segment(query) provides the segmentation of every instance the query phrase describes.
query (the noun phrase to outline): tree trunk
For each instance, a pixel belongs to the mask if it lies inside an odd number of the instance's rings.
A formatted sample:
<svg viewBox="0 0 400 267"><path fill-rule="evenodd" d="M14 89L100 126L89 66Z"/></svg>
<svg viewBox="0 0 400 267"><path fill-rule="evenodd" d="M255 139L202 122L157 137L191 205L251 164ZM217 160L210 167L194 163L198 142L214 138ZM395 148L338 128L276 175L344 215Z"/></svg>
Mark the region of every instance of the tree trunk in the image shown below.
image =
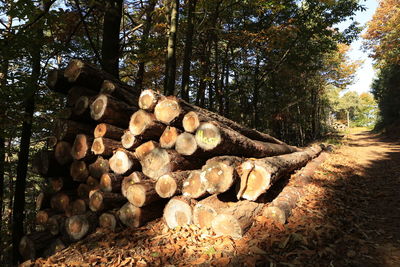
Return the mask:
<svg viewBox="0 0 400 267"><path fill-rule="evenodd" d="M200 201L194 206L193 211L193 223L197 225L201 228L211 228L213 219L219 214L221 210L228 208L233 202L229 202L223 201L219 199L218 195L212 195Z"/></svg>
<svg viewBox="0 0 400 267"><path fill-rule="evenodd" d="M115 192L117 193L121 191L121 185L124 178L124 176L113 173L105 173L101 176L100 181L100 189L104 192Z"/></svg>
<svg viewBox="0 0 400 267"><path fill-rule="evenodd" d="M183 185L184 180L185 181L192 171L179 171L175 172L172 172L168 174L166 174L158 178L155 187L155 189L158 195L163 198L170 198L173 196L181 193Z"/></svg>
<svg viewBox="0 0 400 267"><path fill-rule="evenodd" d="M124 133L124 130L121 128L105 123L101 123L97 125L94 130L94 138L103 137L103 138L107 138L115 140L120 141Z"/></svg>
<svg viewBox="0 0 400 267"><path fill-rule="evenodd" d="M13 251L13 263L16 264L19 258L18 247L23 234L23 229L25 202L25 196L26 178L28 167L30 140L32 132L32 123L35 103L34 102L35 92L36 92L39 80L41 67L40 65L42 44L41 44L43 32L39 26L36 30L34 43L31 48L32 71L29 81L25 90L23 103L24 111L24 120L22 126L22 131L18 156L18 163L17 167L16 180L13 210L13 231L12 235Z"/></svg>
<svg viewBox="0 0 400 267"><path fill-rule="evenodd" d="M129 122L129 129L134 136L140 135L145 138L150 139L154 138L157 139L161 136L166 126L163 124L157 121L153 113L149 113L143 110L139 110L132 115Z"/></svg>
<svg viewBox="0 0 400 267"><path fill-rule="evenodd" d="M87 212L86 214L82 215L75 215L70 217L66 219L65 226L66 231L68 235L71 240L76 241L80 240L85 237L88 233L93 232L96 228L98 221L98 219L95 213L91 212Z"/></svg>
<svg viewBox="0 0 400 267"><path fill-rule="evenodd" d="M191 199L187 199L181 196L176 196L171 199L167 204L164 209L163 218L168 227L172 229L178 226L183 226L188 225L192 223L192 214L193 210L191 209L196 205L196 201Z"/></svg>
<svg viewBox="0 0 400 267"><path fill-rule="evenodd" d="M137 91L135 88L128 85L124 83L117 81L104 80L102 85L101 88L100 93L110 95L119 100L122 101L131 106L137 107L138 103L139 95L140 91Z"/></svg>
<svg viewBox="0 0 400 267"><path fill-rule="evenodd" d="M185 37L185 44L183 61L182 72L182 76L181 95L182 99L189 102L189 95L190 73L190 69L192 53L193 40L194 30L194 23L195 15L194 13L196 8L197 0L188 1L187 26Z"/></svg>
<svg viewBox="0 0 400 267"><path fill-rule="evenodd" d="M96 155L101 155L105 157L109 157L113 155L113 151L114 151L122 146L121 145L120 141L118 141L111 139L100 137L93 139L93 145L92 143L91 151Z"/></svg>
<svg viewBox="0 0 400 267"><path fill-rule="evenodd" d="M248 157L263 157L291 153L299 150L298 148L284 144L278 144L256 141L253 140L235 131L216 122L206 122L201 124L197 130L195 136L198 146L212 155L232 155Z"/></svg>
<svg viewBox="0 0 400 267"><path fill-rule="evenodd" d="M89 207L93 212L97 212L105 210L109 210L115 208L119 208L126 201L125 197L118 193L117 193L97 191L90 195L89 200Z"/></svg>
<svg viewBox="0 0 400 267"><path fill-rule="evenodd" d="M150 32L152 25L152 14L154 11L155 6L157 2L156 0L150 0L146 8L146 18L141 39L139 46L139 50L138 55L142 57L139 62L138 65L138 69L137 76L135 82L135 88L137 91L141 91L143 89L143 85L145 69L146 58L145 58L147 51L147 44L150 33Z"/></svg>
<svg viewBox="0 0 400 267"><path fill-rule="evenodd" d="M121 191L122 195L126 197L127 195L127 189L132 185L136 183L144 182L150 179L141 172L133 172L128 176L124 177L124 178L121 184Z"/></svg>
<svg viewBox="0 0 400 267"><path fill-rule="evenodd" d="M176 66L176 61L177 39L178 20L179 14L179 0L171 0L171 19L170 24L168 41L167 50L166 69L165 73L164 90L165 95L174 95L175 93Z"/></svg>
<svg viewBox="0 0 400 267"><path fill-rule="evenodd" d="M174 148L176 141L181 132L180 130L176 128L171 126L167 126L163 132L159 140L159 143L162 148L169 149Z"/></svg>
<svg viewBox="0 0 400 267"><path fill-rule="evenodd" d="M57 69L53 69L48 72L47 81L47 83L46 83L50 90L63 94L67 94L70 89L71 89L72 85L64 75L64 70Z"/></svg>
<svg viewBox="0 0 400 267"><path fill-rule="evenodd" d="M126 197L130 203L137 207L142 207L148 205L161 199L159 195L157 193L155 189L155 182L150 180L147 181L141 182L140 182L129 186L126 191Z"/></svg>
<svg viewBox="0 0 400 267"><path fill-rule="evenodd" d="M231 236L232 238L237 239L241 238L250 227L252 225L254 217L260 212L263 207L263 204L247 201L240 201L235 203L229 207L220 211L218 215L212 220L212 228L217 235Z"/></svg>
<svg viewBox="0 0 400 267"><path fill-rule="evenodd" d="M238 169L241 179L240 189L237 195L238 199L242 198L254 201L263 193L271 187L278 179L287 174L306 165L310 160L318 155L322 150L320 146L314 146L308 148L303 151L279 156L271 157L255 160L247 160L240 165Z"/></svg>
<svg viewBox="0 0 400 267"><path fill-rule="evenodd" d="M207 195L207 189L208 185L204 179L202 179L201 172L200 170L195 170L190 173L190 174L184 182L183 181L182 195L186 197L191 198L197 199L203 197Z"/></svg>
<svg viewBox="0 0 400 267"><path fill-rule="evenodd" d="M101 55L102 59L102 63L103 69L114 76L118 79L119 77L119 63L120 45L119 41L120 37L120 27L122 15L123 4L123 0L109 0L105 2L105 10L103 22L103 33Z"/></svg>
<svg viewBox="0 0 400 267"><path fill-rule="evenodd" d="M258 104L259 98L259 76L260 57L258 54L256 57L256 63L254 72L254 76L253 95L253 101L252 120L252 126L255 130L256 129L260 127L260 121Z"/></svg>
<svg viewBox="0 0 400 267"><path fill-rule="evenodd" d="M98 156L96 160L96 161L89 165L89 174L96 179L100 179L102 176L104 174L109 172L110 168L108 160L100 156Z"/></svg>

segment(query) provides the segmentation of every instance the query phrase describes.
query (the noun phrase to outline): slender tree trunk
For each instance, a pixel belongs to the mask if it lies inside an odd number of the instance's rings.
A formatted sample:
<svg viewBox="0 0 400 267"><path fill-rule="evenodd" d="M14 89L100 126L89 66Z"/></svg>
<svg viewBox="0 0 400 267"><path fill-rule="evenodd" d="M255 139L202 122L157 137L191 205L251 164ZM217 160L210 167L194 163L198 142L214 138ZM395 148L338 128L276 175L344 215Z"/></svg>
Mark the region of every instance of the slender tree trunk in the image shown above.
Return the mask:
<svg viewBox="0 0 400 267"><path fill-rule="evenodd" d="M155 8L156 2L158 1L154 0L150 0L148 5L146 8L146 18L144 27L141 40L139 46L139 55L145 58L141 58L139 63L138 66L138 70L136 79L135 84L135 89L139 91L142 91L144 78L146 57L147 46L147 42L149 37L152 24L152 14Z"/></svg>
<svg viewBox="0 0 400 267"><path fill-rule="evenodd" d="M111 74L117 78L119 78L119 65L120 43L119 41L120 27L122 15L123 0L109 0L106 1L103 25L102 52L101 50L102 63L103 69Z"/></svg>
<svg viewBox="0 0 400 267"><path fill-rule="evenodd" d="M33 41L35 42L31 48L32 67L32 71L30 79L25 90L23 106L24 106L24 120L22 126L22 132L20 144L20 149L18 155L17 175L16 180L14 201L13 210L13 230L12 234L13 250L13 263L16 264L20 257L18 247L20 241L23 235L23 231L25 202L25 195L26 179L28 166L30 142L34 109L34 98L38 83L41 68L40 64L41 56L41 50L42 46L40 43L43 35L42 28L39 28Z"/></svg>
<svg viewBox="0 0 400 267"><path fill-rule="evenodd" d="M168 95L174 95L175 91L176 66L176 61L177 33L179 12L179 0L171 0L171 18L168 41L166 66L164 86L164 93Z"/></svg>
<svg viewBox="0 0 400 267"><path fill-rule="evenodd" d="M254 79L253 98L253 123L252 127L256 129L259 125L260 127L260 122L258 110L259 92L259 78L258 80L259 72L260 58L257 54L256 59L256 64L254 74Z"/></svg>
<svg viewBox="0 0 400 267"><path fill-rule="evenodd" d="M187 27L185 41L185 46L183 64L182 75L181 96L183 100L189 101L189 93L190 73L190 68L192 52L193 40L194 29L194 25L193 21L195 17L194 12L197 4L197 0L188 0L188 4Z"/></svg>

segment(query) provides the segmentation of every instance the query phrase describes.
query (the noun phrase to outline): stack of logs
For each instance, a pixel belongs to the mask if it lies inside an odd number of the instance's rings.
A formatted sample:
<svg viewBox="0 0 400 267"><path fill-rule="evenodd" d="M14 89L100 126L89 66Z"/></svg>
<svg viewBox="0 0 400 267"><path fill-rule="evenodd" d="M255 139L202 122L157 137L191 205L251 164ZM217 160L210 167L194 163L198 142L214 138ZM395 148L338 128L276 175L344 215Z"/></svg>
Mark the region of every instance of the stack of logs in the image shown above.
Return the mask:
<svg viewBox="0 0 400 267"><path fill-rule="evenodd" d="M321 146L315 146L302 149L288 145L267 134L240 125L224 117L188 103L176 97L166 97L153 90L137 92L131 87L117 80L110 75L80 60L72 60L65 70L52 70L48 77L48 87L52 90L66 95L66 106L63 118L56 122L54 136L48 139L48 148L35 158L34 167L37 172L48 178L49 189L37 198L37 211L36 221L42 230L25 236L20 243L20 251L25 259L30 259L56 251L75 241L80 240L99 226L115 230L116 226L138 227L160 216L170 228L194 223L202 227L210 227L217 235L228 235L239 239L251 225L255 215L262 213L284 223L302 192L302 186L288 186L271 204L263 204L260 197L280 178L302 167L321 153ZM303 177L298 184L303 186L308 181Z"/></svg>

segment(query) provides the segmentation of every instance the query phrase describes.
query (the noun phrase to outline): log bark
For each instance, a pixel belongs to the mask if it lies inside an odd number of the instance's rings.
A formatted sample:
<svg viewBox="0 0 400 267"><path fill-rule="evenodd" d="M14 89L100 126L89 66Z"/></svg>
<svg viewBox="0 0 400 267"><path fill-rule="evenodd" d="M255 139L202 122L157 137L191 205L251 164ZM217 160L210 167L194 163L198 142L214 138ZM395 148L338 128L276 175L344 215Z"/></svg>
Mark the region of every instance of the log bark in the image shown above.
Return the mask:
<svg viewBox="0 0 400 267"><path fill-rule="evenodd" d="M131 117L129 123L129 129L132 134L136 136L140 135L149 139L159 139L165 129L165 125L157 121L154 115L143 110L137 110Z"/></svg>
<svg viewBox="0 0 400 267"><path fill-rule="evenodd" d="M135 206L128 202L122 206L117 213L119 219L125 226L133 228L139 227L152 220L158 218L162 216L162 211L165 205L165 202L157 202L150 205L146 207L140 208Z"/></svg>
<svg viewBox="0 0 400 267"><path fill-rule="evenodd" d="M155 91L150 89L148 89L142 91L139 97L138 104L140 109L150 112L154 112L153 111L157 103L160 99L164 98L164 96L158 92Z"/></svg>
<svg viewBox="0 0 400 267"><path fill-rule="evenodd" d="M113 173L105 173L101 176L100 181L99 188L104 192L113 192L117 193L121 191L121 188L122 180L125 178L121 175L120 175Z"/></svg>
<svg viewBox="0 0 400 267"><path fill-rule="evenodd" d="M65 165L60 165L56 159L54 151L40 151L35 157L33 161L33 171L45 177L48 177L63 176L68 174L68 167Z"/></svg>
<svg viewBox="0 0 400 267"><path fill-rule="evenodd" d="M137 207L142 207L148 205L161 199L161 198L157 193L155 189L155 182L153 181L148 180L148 181L141 182L133 184L128 187L126 191L126 197L130 203L136 206Z"/></svg>
<svg viewBox="0 0 400 267"><path fill-rule="evenodd" d="M192 111L196 113L198 117L197 120L201 122L216 121L223 125L228 127L251 139L278 144L284 144L283 142L267 134L257 131L257 130L248 128L224 117L220 115L190 104L183 100L178 98L173 98L169 97L168 100L164 99L158 102L154 112L157 119L169 125L172 122L181 120L185 114ZM157 110L157 105L159 107Z"/></svg>
<svg viewBox="0 0 400 267"><path fill-rule="evenodd" d="M157 142L153 141L148 141L140 145L136 148L134 153L136 157L139 161L144 159L150 152L159 147L159 145Z"/></svg>
<svg viewBox="0 0 400 267"><path fill-rule="evenodd" d="M56 144L54 152L55 158L59 164L64 165L68 164L69 163L73 160L71 152L72 148L71 144L69 142L61 141Z"/></svg>
<svg viewBox="0 0 400 267"><path fill-rule="evenodd" d="M75 190L78 186L80 184L72 180L72 178L68 176L64 176L62 177L53 177L49 179L49 184L53 192L58 192L62 190L65 191L70 191Z"/></svg>
<svg viewBox="0 0 400 267"><path fill-rule="evenodd" d="M168 150L160 148L155 148L142 160L140 162L142 166L142 170L145 175L155 180L161 176L165 174L179 170L186 170L195 169L198 167L199 163L193 161L189 161L183 157L178 153L174 150Z"/></svg>
<svg viewBox="0 0 400 267"><path fill-rule="evenodd" d="M78 59L72 59L69 63L67 67L64 72L64 77L67 78L68 82L83 86L91 89L99 93L104 80L108 79L109 80L116 80L112 75L98 69L94 66L88 63L82 61Z"/></svg>
<svg viewBox="0 0 400 267"><path fill-rule="evenodd" d="M113 156L109 159L110 169L117 174L121 174L128 175L134 171L140 169L140 165L138 160L135 155L131 152L130 152L126 150L120 149L115 152Z"/></svg>
<svg viewBox="0 0 400 267"><path fill-rule="evenodd" d="M304 151L279 156L271 157L255 160L248 160L244 162L237 168L241 179L239 192L237 194L238 199L242 198L255 201L258 197L269 189L271 185L275 183L278 179L287 174L306 165L310 160L318 155L322 151L320 146L307 147Z"/></svg>
<svg viewBox="0 0 400 267"><path fill-rule="evenodd" d="M122 195L126 197L127 195L127 189L132 185L136 183L144 182L150 179L141 172L134 172L127 176L123 178L121 185L121 191Z"/></svg>
<svg viewBox="0 0 400 267"><path fill-rule="evenodd" d="M170 198L181 193L182 192L183 182L188 178L192 171L175 171L177 172L173 172L163 175L157 179L157 181L155 185L155 189L158 195L162 198Z"/></svg>
<svg viewBox="0 0 400 267"><path fill-rule="evenodd" d="M51 209L44 209L46 210L41 210L37 212L36 216L35 221L37 225L41 225L46 226L47 224L49 219L53 216L60 213L61 212Z"/></svg>
<svg viewBox="0 0 400 267"><path fill-rule="evenodd" d="M101 87L100 93L110 95L117 99L119 99L124 102L131 106L136 107L138 106L139 96L140 91L139 93L132 87L121 82L114 81L108 80L104 80Z"/></svg>
<svg viewBox="0 0 400 267"><path fill-rule="evenodd" d="M48 72L47 80L46 84L49 88L50 90L63 94L67 94L70 89L72 85L68 80L68 79L64 77L64 70L58 69L53 69Z"/></svg>
<svg viewBox="0 0 400 267"><path fill-rule="evenodd" d="M91 176L89 176L86 181L86 184L93 188L99 188L99 180L96 179Z"/></svg>
<svg viewBox="0 0 400 267"><path fill-rule="evenodd" d="M135 107L131 107L126 104L115 99L108 95L101 94L97 96L97 97L90 106L90 112L91 116L95 121L107 123L113 125L124 128L128 127L131 114L138 109Z"/></svg>
<svg viewBox="0 0 400 267"><path fill-rule="evenodd" d="M126 199L125 197L118 193L105 192L99 191L95 191L89 198L89 207L92 211L96 212L105 210L109 210L115 208L119 208L124 203L125 203Z"/></svg>
<svg viewBox="0 0 400 267"><path fill-rule="evenodd" d="M59 236L57 235L61 234L62 230L65 226L65 222L67 218L66 216L62 214L57 214L59 215L54 215L50 217L47 224L47 228L50 233L54 236Z"/></svg>
<svg viewBox="0 0 400 267"><path fill-rule="evenodd" d="M227 127L224 127L216 122L208 122L204 123L201 123L196 132L195 136L198 146L206 151L210 154L217 155L230 155L250 157L265 157L295 152L299 150L298 148L282 144L277 144L255 141L246 137L235 131Z"/></svg>
<svg viewBox="0 0 400 267"><path fill-rule="evenodd" d="M193 210L192 210L196 203L193 199L188 199L181 196L176 196L169 200L167 204L164 209L163 215L163 219L168 227L172 229L179 226L183 226L188 225L192 223L192 214Z"/></svg>
<svg viewBox="0 0 400 267"><path fill-rule="evenodd" d="M93 142L93 138L90 136L83 134L78 134L76 137L74 142L72 146L71 153L73 159L78 160L85 159L85 160L89 158L93 155L90 150L91 147Z"/></svg>
<svg viewBox="0 0 400 267"><path fill-rule="evenodd" d="M71 215L81 215L87 212L88 208L89 201L87 198L83 199L81 198L79 198L75 200L71 203Z"/></svg>
<svg viewBox="0 0 400 267"><path fill-rule="evenodd" d="M60 212L65 212L68 208L74 197L75 193L73 192L60 192L58 193L57 193L51 197L50 205L53 210Z"/></svg>
<svg viewBox="0 0 400 267"><path fill-rule="evenodd" d="M159 141L160 145L162 148L171 149L175 147L175 144L178 137L181 133L181 131L180 130L176 128L171 126L167 126L160 137Z"/></svg>
<svg viewBox="0 0 400 267"><path fill-rule="evenodd" d="M107 212L100 215L99 220L99 225L101 228L108 229L112 231L115 231L117 224L117 220L114 214L110 213Z"/></svg>
<svg viewBox="0 0 400 267"><path fill-rule="evenodd" d="M228 191L236 182L240 181L240 177L236 170L236 169L244 160L243 158L232 156L221 156L219 157L215 157L207 161L205 165L202 168L201 178L206 186L207 190L210 194L222 193Z"/></svg>
<svg viewBox="0 0 400 267"><path fill-rule="evenodd" d="M131 130L125 130L124 133L121 138L121 143L124 148L129 150L133 150L137 147L141 145L143 142L143 138L141 135L137 136L133 135L130 131Z"/></svg>
<svg viewBox="0 0 400 267"><path fill-rule="evenodd" d="M121 145L120 141L118 141L111 139L100 137L93 139L93 145L92 143L91 151L96 155L101 155L105 157L109 157L113 155L113 151L114 151L121 147Z"/></svg>
<svg viewBox="0 0 400 267"><path fill-rule="evenodd" d="M74 160L70 167L70 174L73 180L79 182L85 182L87 178L89 175L89 171L87 166L85 162L83 161Z"/></svg>
<svg viewBox="0 0 400 267"><path fill-rule="evenodd" d="M194 170L196 171L192 171L188 177L183 183L182 191L182 195L189 198L193 198L195 199L203 197L207 195L207 184L205 179L202 179L201 172L200 170Z"/></svg>
<svg viewBox="0 0 400 267"><path fill-rule="evenodd" d="M110 169L109 162L108 160L100 156L98 156L95 162L89 165L89 175L96 179L100 179L101 178L103 174L108 173Z"/></svg>
<svg viewBox="0 0 400 267"><path fill-rule="evenodd" d="M256 217L263 208L263 204L253 202L249 201L240 201L229 207L220 211L220 213L213 219L212 224L212 229L217 235L230 236L235 239L242 238L246 231L249 229L253 222L255 215Z"/></svg>
<svg viewBox="0 0 400 267"><path fill-rule="evenodd" d="M76 241L80 240L85 237L88 233L92 232L95 230L98 223L98 219L95 213L91 212L88 212L82 215L75 215L70 217L66 219L65 226L66 231L69 237L72 241Z"/></svg>
<svg viewBox="0 0 400 267"><path fill-rule="evenodd" d="M213 219L220 213L220 211L225 209L232 205L232 202L223 201L219 199L218 195L212 195L200 201L194 206L193 211L193 223L197 225L201 228L211 228Z"/></svg>
<svg viewBox="0 0 400 267"><path fill-rule="evenodd" d="M77 133L81 133L89 135L93 133L93 129L92 125L88 125L88 124L70 120L60 119L56 122L56 125L54 129L54 134L59 141L65 141L70 142L72 143L75 139Z"/></svg>
<svg viewBox="0 0 400 267"><path fill-rule="evenodd" d="M179 153L186 156L192 156L199 155L200 157L201 153L204 157L204 152L200 150L197 144L195 137L191 134L187 132L184 132L177 137L175 145L175 150Z"/></svg>
<svg viewBox="0 0 400 267"><path fill-rule="evenodd" d="M41 231L39 232L34 232L28 235L23 236L21 240L19 242L19 247L18 245L19 252L25 261L26 260L33 260L38 256L41 254L41 253L46 247L54 238L50 233L49 231Z"/></svg>
<svg viewBox="0 0 400 267"><path fill-rule="evenodd" d="M95 128L93 134L94 132L94 138L103 137L103 138L107 138L119 141L123 135L124 134L124 130L123 129L110 124L104 123L99 123Z"/></svg>
<svg viewBox="0 0 400 267"><path fill-rule="evenodd" d="M72 86L67 95L67 106L74 106L80 97L84 96L91 97L97 94L98 93L94 91L85 87L79 86Z"/></svg>
<svg viewBox="0 0 400 267"><path fill-rule="evenodd" d="M97 188L96 187L92 187L87 184L83 183L78 186L77 193L78 197L82 199L88 199L91 192L93 192L97 190Z"/></svg>

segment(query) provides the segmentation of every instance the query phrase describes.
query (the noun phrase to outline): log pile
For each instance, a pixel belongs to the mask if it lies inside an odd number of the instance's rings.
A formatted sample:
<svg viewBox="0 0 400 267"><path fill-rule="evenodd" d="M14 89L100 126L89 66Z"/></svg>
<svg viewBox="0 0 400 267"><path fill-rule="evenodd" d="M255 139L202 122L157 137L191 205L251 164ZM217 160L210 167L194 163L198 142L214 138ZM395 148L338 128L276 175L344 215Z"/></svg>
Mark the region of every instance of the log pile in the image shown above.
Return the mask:
<svg viewBox="0 0 400 267"><path fill-rule="evenodd" d="M139 92L115 79L110 75L81 60L71 60L67 68L61 71L51 71L48 77L48 87L52 90L66 95L68 112L55 125L52 150L41 152L34 161L34 167L37 172L48 178L51 193L44 193L38 198L36 222L45 230L26 236L21 242L21 254L27 259L33 258L43 251L48 251L43 242L59 248L81 239L99 227L114 229L123 226L136 228L156 218L163 217L163 221L171 228L193 223L213 229L216 234L240 238L252 224L254 216L262 213L269 214L265 204L259 201L261 194L267 194L270 187L282 177L304 166L323 151L319 145L301 149L287 144L269 135L240 125L224 117L188 103L176 97L168 97L150 89ZM279 196L280 200L268 206L279 208L284 198Z"/></svg>

